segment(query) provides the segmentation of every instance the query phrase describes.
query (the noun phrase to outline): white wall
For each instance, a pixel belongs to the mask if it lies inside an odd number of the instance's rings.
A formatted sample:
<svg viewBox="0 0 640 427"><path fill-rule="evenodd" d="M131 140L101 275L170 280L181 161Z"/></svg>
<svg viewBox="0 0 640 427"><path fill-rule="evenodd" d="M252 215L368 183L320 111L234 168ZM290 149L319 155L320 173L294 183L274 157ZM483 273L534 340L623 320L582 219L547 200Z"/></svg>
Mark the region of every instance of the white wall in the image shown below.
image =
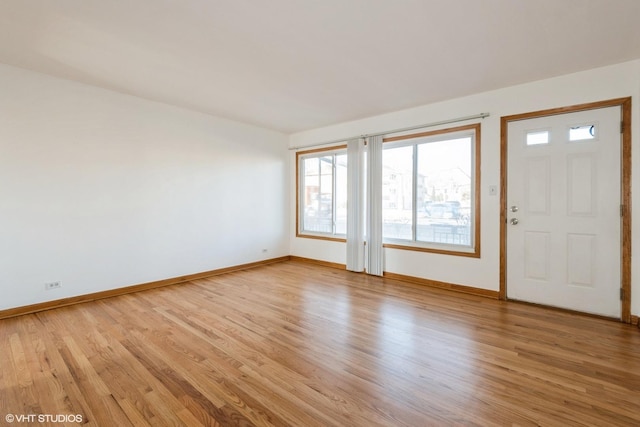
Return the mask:
<svg viewBox="0 0 640 427"><path fill-rule="evenodd" d="M0 65L0 254L0 309L4 309L184 275L281 256L289 254L288 179L287 137L282 134L16 68ZM61 281L62 289L45 291L44 282Z"/></svg>
<svg viewBox="0 0 640 427"><path fill-rule="evenodd" d="M499 287L499 208L500 196L489 196L489 186L499 184L500 172L500 120L502 116L609 99L632 96L633 171L632 176L633 199L637 201L634 212L632 245L635 251L640 250L640 165L639 134L640 60L493 91L453 100L419 107L299 133L290 136L289 147L301 147L332 140L472 115L487 111L492 115L482 121L481 212L481 259L390 249L385 249L385 271L497 291ZM346 250L344 244L295 237L295 222L292 220L291 239L291 254L338 263L346 263ZM632 286L632 314L640 314L640 265L634 262ZM291 178L290 195L295 198L295 154L291 153ZM291 203L290 214L295 216L295 203Z"/></svg>

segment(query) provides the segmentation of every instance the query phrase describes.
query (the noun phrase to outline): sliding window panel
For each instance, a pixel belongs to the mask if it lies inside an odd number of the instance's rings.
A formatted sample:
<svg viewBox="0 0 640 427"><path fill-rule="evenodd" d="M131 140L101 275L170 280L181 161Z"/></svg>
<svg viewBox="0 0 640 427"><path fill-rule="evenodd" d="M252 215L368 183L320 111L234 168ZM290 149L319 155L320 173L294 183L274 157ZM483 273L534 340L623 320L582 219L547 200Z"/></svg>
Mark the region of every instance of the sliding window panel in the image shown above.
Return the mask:
<svg viewBox="0 0 640 427"><path fill-rule="evenodd" d="M401 146L403 147L387 148L383 150L382 163L382 206L383 234L384 238L407 240L412 240L413 217L413 146Z"/></svg>

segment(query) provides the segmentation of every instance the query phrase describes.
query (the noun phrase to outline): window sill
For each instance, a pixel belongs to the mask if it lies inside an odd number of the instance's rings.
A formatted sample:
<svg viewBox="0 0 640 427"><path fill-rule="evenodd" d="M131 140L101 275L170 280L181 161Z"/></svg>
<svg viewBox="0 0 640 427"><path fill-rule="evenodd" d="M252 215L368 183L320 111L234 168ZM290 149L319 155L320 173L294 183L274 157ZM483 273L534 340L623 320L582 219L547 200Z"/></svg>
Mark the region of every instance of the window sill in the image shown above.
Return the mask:
<svg viewBox="0 0 640 427"><path fill-rule="evenodd" d="M298 238L306 238L311 239L322 240L338 242L346 243L346 238L336 237L325 235L311 234L301 233L297 233L296 236Z"/></svg>
<svg viewBox="0 0 640 427"><path fill-rule="evenodd" d="M414 251L439 254L475 258L480 258L480 249L471 247L459 247L459 248L451 246L447 247L443 245L438 247L430 246L426 246L418 244L406 244L385 242L387 243L383 243L384 248Z"/></svg>

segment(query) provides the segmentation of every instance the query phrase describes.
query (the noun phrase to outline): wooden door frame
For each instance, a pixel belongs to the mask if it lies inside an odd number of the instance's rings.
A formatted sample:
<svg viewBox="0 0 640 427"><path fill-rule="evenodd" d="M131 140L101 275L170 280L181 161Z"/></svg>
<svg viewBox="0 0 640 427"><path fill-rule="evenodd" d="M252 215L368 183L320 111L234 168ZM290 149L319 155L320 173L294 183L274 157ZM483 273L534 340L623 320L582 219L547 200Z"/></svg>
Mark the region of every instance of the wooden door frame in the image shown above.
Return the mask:
<svg viewBox="0 0 640 427"><path fill-rule="evenodd" d="M501 138L500 179L500 281L499 297L502 301L507 299L506 271L507 267L507 206L508 126L511 122L549 116L610 107L621 107L621 132L622 136L621 145L621 219L621 322L631 323L631 205L631 97L626 97L603 101L569 106L501 117L500 140Z"/></svg>

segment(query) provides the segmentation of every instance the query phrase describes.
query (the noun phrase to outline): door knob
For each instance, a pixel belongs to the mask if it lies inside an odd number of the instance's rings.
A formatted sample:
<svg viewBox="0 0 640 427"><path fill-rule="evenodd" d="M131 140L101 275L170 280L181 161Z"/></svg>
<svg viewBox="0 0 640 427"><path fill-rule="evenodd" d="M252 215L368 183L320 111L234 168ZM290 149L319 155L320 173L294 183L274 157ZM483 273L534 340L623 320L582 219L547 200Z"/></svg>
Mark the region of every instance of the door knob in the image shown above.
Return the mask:
<svg viewBox="0 0 640 427"><path fill-rule="evenodd" d="M517 218L513 218L510 220L510 224L512 225L516 225L520 222L519 221Z"/></svg>
<svg viewBox="0 0 640 427"><path fill-rule="evenodd" d="M518 211L518 207L514 205L510 207L510 211L512 212L516 212Z"/></svg>

